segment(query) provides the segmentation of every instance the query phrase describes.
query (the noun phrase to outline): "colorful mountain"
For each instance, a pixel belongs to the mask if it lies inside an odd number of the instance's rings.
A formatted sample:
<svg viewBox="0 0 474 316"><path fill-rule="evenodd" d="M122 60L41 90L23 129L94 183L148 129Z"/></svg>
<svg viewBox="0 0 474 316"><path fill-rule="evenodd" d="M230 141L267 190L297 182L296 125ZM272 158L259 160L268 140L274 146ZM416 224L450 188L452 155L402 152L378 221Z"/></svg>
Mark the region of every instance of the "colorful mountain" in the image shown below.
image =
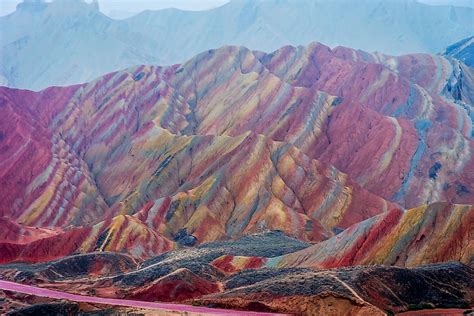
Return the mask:
<svg viewBox="0 0 474 316"><path fill-rule="evenodd" d="M14 261L27 262L40 262L52 260L74 254L98 251L109 251L129 253L136 258L142 259L158 255L175 248L175 242L166 238L136 218L129 215L119 215L113 218L105 220L94 225L71 228L64 230L56 228L49 235L39 234L36 227L33 234L36 240L26 240L18 238L0 239L0 264ZM27 227L14 224L21 230L33 230L33 227Z"/></svg>
<svg viewBox="0 0 474 316"><path fill-rule="evenodd" d="M456 59L423 54L396 57L340 47L333 49L313 42L305 47L286 46L269 54L233 45L206 51L184 63L167 67L139 66L105 75L89 83L66 87L52 87L38 92L0 87L0 256L2 279L71 293L106 298L179 302L272 312L312 314L338 310L361 315L430 307L468 308L474 304L472 277L474 206L473 112L474 70Z"/></svg>
<svg viewBox="0 0 474 316"><path fill-rule="evenodd" d="M182 62L207 49L230 44L266 51L272 51L284 45L305 45L315 39L332 47L342 45L370 51L379 51L391 54L404 54L414 52L438 53L450 44L472 35L472 23L473 9L465 7L428 5L412 0L385 1L379 0L360 0L355 8L350 0L327 1L321 0L266 0L235 0L215 9L204 11L184 11L173 9L146 11L124 20L114 20L102 14L96 2L89 3L84 0L53 1L37 0L20 3L14 13L0 18L0 53L2 60L0 67L0 84L12 87L40 90L51 86L76 84L90 81L105 73L137 65L168 65Z"/></svg>
<svg viewBox="0 0 474 316"><path fill-rule="evenodd" d="M234 272L250 268L273 267L288 268L295 267L312 268L316 269L363 265L378 265L414 267L425 264L440 262L457 261L469 264L474 260L474 244L472 240L472 228L474 224L474 207L467 205L449 205L445 203L437 203L404 211L396 210L384 213L354 225L345 230L336 236L295 253L272 258L252 257L235 257L223 256L213 261L212 265L226 272Z"/></svg>
<svg viewBox="0 0 474 316"><path fill-rule="evenodd" d="M134 215L168 238L173 239L179 230L186 228L190 234L196 233L202 242L265 229L281 229L307 240L320 240L331 236L331 229L346 227L380 213L396 208L408 208L441 200L469 204L474 202L472 122L469 113L471 80L464 80L460 86L461 95L457 100L446 91L460 70L463 79L472 75L472 69L466 67L456 68L457 63L447 59L425 55L394 57L372 55L343 48L332 50L318 43L298 48L285 47L269 55L231 46L205 52L184 64L170 67L140 67L107 75L91 83L65 88L51 88L38 93L1 87L1 104L7 114L1 118L3 152L1 214L23 224L48 227L89 226L120 214ZM206 236L198 230L202 221L215 226L214 236ZM32 170L29 162L33 159L37 162ZM227 214L218 220L216 214Z"/></svg>

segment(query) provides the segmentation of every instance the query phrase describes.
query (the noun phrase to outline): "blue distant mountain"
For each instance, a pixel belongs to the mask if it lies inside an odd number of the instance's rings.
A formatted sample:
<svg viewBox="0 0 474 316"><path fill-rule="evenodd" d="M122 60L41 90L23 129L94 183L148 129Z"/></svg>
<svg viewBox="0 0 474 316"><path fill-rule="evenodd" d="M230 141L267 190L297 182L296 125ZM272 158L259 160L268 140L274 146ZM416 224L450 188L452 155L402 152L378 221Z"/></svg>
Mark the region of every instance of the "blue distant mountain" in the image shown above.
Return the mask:
<svg viewBox="0 0 474 316"><path fill-rule="evenodd" d="M224 45L243 45L255 50L271 51L288 44L297 45L318 41L331 46L341 45L366 50L398 55L413 52L439 52L452 43L472 35L472 24L474 13L472 8L448 6L431 6L408 0L391 1L381 0L337 0L333 1L313 0L250 0L232 1L220 7L205 11L184 11L173 9L146 11L123 20L114 20L101 13L96 2L89 4L81 0L57 0L50 3L42 0L30 0L20 4L14 13L0 18L0 85L38 90L53 85L66 85L88 81L104 73L139 64L171 64L185 61L199 52Z"/></svg>

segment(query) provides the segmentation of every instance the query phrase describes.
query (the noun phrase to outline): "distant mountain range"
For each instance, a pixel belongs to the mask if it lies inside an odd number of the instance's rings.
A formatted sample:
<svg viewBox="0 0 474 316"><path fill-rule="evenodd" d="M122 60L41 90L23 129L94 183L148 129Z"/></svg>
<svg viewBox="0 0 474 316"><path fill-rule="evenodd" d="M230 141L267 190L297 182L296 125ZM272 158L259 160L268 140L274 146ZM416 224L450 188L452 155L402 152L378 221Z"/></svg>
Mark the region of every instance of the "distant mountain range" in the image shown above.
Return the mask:
<svg viewBox="0 0 474 316"><path fill-rule="evenodd" d="M135 65L145 64L150 65L180 63L202 51L224 45L243 45L256 50L271 51L287 44L300 45L316 40L331 46L343 45L370 51L378 51L395 55L414 52L440 52L450 44L472 35L472 20L474 13L472 8L445 6L431 6L412 1L358 1L357 6L349 5L350 1L278 0L258 1L252 0L232 1L225 5L212 10L196 12L171 9L143 12L125 20L114 20L102 14L96 3L88 4L80 0L55 1L51 3L40 1L29 1L20 4L14 13L0 18L0 85L38 90L54 85L66 85L89 81L105 73Z"/></svg>

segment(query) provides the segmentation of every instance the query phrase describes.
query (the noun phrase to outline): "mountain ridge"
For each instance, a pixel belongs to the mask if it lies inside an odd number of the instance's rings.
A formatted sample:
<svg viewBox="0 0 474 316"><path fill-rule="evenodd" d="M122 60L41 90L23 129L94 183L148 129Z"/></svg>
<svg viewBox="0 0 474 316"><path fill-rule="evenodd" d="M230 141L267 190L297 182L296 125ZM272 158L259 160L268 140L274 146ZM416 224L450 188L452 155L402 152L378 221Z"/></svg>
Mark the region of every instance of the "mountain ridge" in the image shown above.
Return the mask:
<svg viewBox="0 0 474 316"><path fill-rule="evenodd" d="M231 2L212 10L195 12L174 10L147 11L125 20L114 20L97 11L94 5L75 1L65 4L55 3L46 3L46 8L41 11L27 13L20 11L0 18L0 29L3 35L0 41L0 53L4 61L0 73L4 85L38 90L53 85L67 85L89 81L98 76L114 70L141 64L170 64L182 62L203 50L228 44L241 45L256 49L270 51L287 44L305 44L316 39L332 46L343 45L369 50L379 49L385 52L398 54L419 51L439 52L451 43L470 35L467 21L473 13L474 9L451 7L453 18L444 9L415 2L407 2L402 5L393 3L365 2L358 12L374 24L366 33L371 35L362 42L355 42L357 37L344 33L343 29L353 32L368 27L355 17L353 12L346 12L344 2L326 3L309 1L301 2L295 7L285 2L272 1L259 3L247 2ZM432 32L426 32L426 28L420 27L419 22L409 20L415 15L428 19ZM350 25L334 29L333 22L326 18L333 13L341 17L340 21ZM289 11L303 17L296 21L282 22ZM75 23L64 21L63 16L76 13ZM431 20L437 16L448 24L443 26ZM32 60L31 51L37 52L44 58ZM383 25L393 25L397 28L383 31ZM336 41L327 35L335 32L340 40ZM378 47L371 46L375 38L381 43ZM442 42L431 48L427 43L438 43L442 37ZM400 47L405 47L405 51L396 51ZM436 38L432 38L433 33L439 34ZM72 3L77 10L70 9ZM384 19L392 22L388 24Z"/></svg>

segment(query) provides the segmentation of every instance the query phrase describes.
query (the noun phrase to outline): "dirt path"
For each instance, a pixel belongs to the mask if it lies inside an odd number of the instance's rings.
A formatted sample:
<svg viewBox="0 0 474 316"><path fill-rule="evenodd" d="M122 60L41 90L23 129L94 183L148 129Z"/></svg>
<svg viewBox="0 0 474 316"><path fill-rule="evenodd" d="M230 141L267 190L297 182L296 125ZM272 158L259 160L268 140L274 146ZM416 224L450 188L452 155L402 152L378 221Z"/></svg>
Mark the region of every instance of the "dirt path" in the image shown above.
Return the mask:
<svg viewBox="0 0 474 316"><path fill-rule="evenodd" d="M396 315L411 316L462 316L473 315L473 313L469 314L464 314L465 310L463 309L431 309L429 310L409 311L407 312L399 313Z"/></svg>
<svg viewBox="0 0 474 316"><path fill-rule="evenodd" d="M82 302L102 304L149 309L155 309L163 311L173 311L193 313L208 315L255 315L259 316L270 315L280 315L282 314L263 313L217 309L187 305L177 304L148 302L142 301L128 300L105 298L78 295L52 290L25 285L13 282L5 281L0 281L0 289L32 295L57 299L64 299L77 302Z"/></svg>

